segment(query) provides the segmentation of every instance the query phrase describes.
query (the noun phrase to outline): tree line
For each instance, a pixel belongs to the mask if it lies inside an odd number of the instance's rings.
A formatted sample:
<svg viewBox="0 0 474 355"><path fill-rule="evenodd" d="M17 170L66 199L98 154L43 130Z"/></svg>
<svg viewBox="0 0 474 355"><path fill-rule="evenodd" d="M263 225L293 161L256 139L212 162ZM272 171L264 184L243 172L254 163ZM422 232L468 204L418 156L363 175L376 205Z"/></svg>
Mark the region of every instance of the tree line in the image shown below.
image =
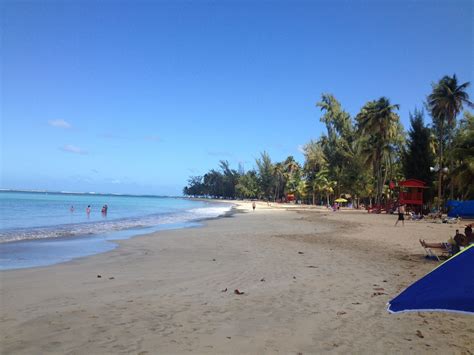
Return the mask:
<svg viewBox="0 0 474 355"><path fill-rule="evenodd" d="M474 116L466 110L459 121L458 117L465 108L474 107L467 92L469 82L459 84L457 76L445 76L432 86L432 90L424 104L425 109L416 109L410 113L410 128L406 133L398 115L399 105L393 104L385 97L367 102L354 118L344 110L340 102L331 94L324 93L315 105L322 113L320 120L325 124L326 131L316 140L309 141L303 148L305 162L301 165L291 156L280 162L273 162L267 151L261 153L253 169L245 171L241 165L237 170L231 168L228 161L220 161L219 168L211 170L202 176L191 176L182 194L189 196L235 199L244 198L283 201L290 196L305 203L317 204L321 203L330 204L337 197L349 197L356 206L361 202L377 205L381 205L394 196L389 183L411 178L423 180L427 185L423 200L440 206L446 198L474 199ZM430 116L431 123L425 124L425 114Z"/></svg>

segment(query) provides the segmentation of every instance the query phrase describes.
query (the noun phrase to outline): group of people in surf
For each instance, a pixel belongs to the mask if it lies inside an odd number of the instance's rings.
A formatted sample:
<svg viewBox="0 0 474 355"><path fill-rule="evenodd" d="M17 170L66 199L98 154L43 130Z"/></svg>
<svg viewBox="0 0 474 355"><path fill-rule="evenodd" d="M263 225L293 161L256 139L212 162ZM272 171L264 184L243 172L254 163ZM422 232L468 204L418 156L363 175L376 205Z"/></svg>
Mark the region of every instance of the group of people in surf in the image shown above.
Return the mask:
<svg viewBox="0 0 474 355"><path fill-rule="evenodd" d="M108 205L106 204L105 203L102 207L101 212L104 217L107 215L108 209ZM89 216L90 216L91 210L91 205L88 205L86 208L86 215ZM75 209L73 205L71 205L70 210L71 213L74 213Z"/></svg>

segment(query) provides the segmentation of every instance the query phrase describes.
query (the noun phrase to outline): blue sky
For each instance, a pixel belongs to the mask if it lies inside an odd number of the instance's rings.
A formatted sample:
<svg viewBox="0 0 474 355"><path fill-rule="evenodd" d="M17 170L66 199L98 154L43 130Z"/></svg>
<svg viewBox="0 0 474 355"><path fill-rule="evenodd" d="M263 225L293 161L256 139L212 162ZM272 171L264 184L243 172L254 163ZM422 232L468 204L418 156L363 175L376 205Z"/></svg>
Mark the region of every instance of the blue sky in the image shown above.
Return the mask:
<svg viewBox="0 0 474 355"><path fill-rule="evenodd" d="M399 113L404 124L408 128L408 112L421 106L433 83L444 75L456 73L461 81L473 81L473 5L472 1L232 1L85 1L2 1L0 10L2 35L1 50L1 188L15 188L133 193L180 194L189 175L199 175L216 166L221 159L229 160L235 168L240 161L249 170L264 149L277 161L291 155L302 161L298 147L321 134L323 130L315 104L323 92L333 93L353 116L365 102L384 96L401 105Z"/></svg>

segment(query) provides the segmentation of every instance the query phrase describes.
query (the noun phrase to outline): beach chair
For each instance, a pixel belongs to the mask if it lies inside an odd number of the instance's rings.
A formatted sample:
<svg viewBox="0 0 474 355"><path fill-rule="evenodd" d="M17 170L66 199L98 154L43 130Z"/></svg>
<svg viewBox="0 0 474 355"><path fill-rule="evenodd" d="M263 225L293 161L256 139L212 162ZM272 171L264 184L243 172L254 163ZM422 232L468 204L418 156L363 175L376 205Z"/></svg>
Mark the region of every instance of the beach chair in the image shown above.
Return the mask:
<svg viewBox="0 0 474 355"><path fill-rule="evenodd" d="M436 243L440 245L438 246L433 246L434 242L433 244L427 243L423 240L419 239L421 245L425 251L426 255L427 258L439 261L441 261L440 257L446 258L446 259L452 256L453 254L453 249L450 243Z"/></svg>
<svg viewBox="0 0 474 355"><path fill-rule="evenodd" d="M460 218L456 217L457 218L452 217L448 217L444 219L443 218L443 223L450 224L457 224L460 220Z"/></svg>

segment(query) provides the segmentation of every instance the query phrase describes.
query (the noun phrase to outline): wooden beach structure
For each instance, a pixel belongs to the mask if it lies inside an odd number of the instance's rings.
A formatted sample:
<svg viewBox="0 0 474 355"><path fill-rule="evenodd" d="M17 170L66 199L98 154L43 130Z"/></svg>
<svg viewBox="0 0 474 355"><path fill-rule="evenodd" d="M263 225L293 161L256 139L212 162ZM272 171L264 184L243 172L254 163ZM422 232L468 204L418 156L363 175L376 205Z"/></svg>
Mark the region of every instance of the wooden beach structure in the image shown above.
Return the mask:
<svg viewBox="0 0 474 355"><path fill-rule="evenodd" d="M423 191L426 187L426 183L420 180L414 179L407 179L398 183L399 193L398 203L401 204L406 205L409 210L412 210L417 212L421 212L423 205Z"/></svg>

